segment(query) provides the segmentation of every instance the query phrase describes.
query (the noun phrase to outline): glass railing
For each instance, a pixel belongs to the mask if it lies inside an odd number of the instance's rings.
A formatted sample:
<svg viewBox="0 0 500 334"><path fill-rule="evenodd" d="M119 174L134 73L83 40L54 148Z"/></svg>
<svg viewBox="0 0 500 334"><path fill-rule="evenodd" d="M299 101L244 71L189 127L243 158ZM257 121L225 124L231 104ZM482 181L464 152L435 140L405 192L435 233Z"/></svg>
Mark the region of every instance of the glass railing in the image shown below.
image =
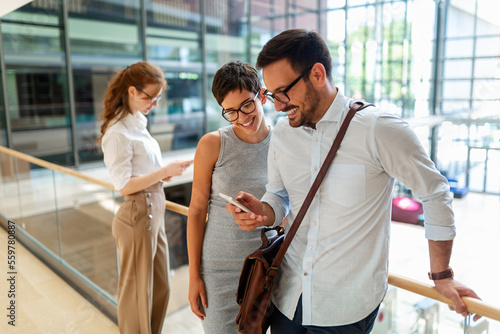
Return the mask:
<svg viewBox="0 0 500 334"><path fill-rule="evenodd" d="M118 277L118 263L115 242L111 232L111 226L114 215L123 201L123 196L116 192L112 184L64 167L0 146L0 222L6 227L9 220L16 224L16 237L29 249L48 264L60 275L75 285L101 308L111 318L116 320L116 296ZM187 207L166 200L166 206L168 210L187 216Z"/></svg>
<svg viewBox="0 0 500 334"><path fill-rule="evenodd" d="M114 240L111 234L111 224L114 215L123 199L111 184L80 173L0 146L0 221L5 225L8 220L16 222L18 237L30 250L43 259L58 273L78 286L84 293L98 304L109 317L116 320L117 257ZM478 300L463 297L470 313L483 315L481 321L468 323L460 316L448 310L447 304L452 303L441 295L430 285L391 273L389 277L390 286L377 318L373 333L468 333L500 333L500 309ZM186 216L189 208L167 200L166 205L167 209ZM180 304L179 308L187 304L187 299Z"/></svg>
<svg viewBox="0 0 500 334"><path fill-rule="evenodd" d="M110 231L115 209L119 206L121 197L114 191L112 186L101 181L93 179L69 169L40 160L0 146L0 219L4 224L8 221L15 223L17 239L50 266L59 274L77 286L89 297L97 302L112 319L116 316L117 262L115 243Z"/></svg>

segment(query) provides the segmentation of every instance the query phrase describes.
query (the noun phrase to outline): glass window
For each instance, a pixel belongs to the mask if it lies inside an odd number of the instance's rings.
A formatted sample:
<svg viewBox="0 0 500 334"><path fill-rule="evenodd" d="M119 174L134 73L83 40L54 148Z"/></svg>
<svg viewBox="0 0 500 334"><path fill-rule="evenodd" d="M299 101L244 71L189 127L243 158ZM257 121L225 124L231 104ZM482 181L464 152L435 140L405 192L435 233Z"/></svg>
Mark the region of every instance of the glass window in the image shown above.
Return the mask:
<svg viewBox="0 0 500 334"><path fill-rule="evenodd" d="M158 141L163 152L178 149L196 147L198 141L205 132L205 109L202 91L202 65L203 57L202 52L201 15L200 0L172 1L146 0L147 17L146 38L147 55L149 59L160 66L166 74L167 84L166 99L161 100L158 106L151 111L149 122L151 135ZM206 5L206 30L211 34L224 28L227 19L231 18L230 11L224 6L222 1L213 1L210 5ZM218 58L214 53L212 48L217 48L220 41L210 39L208 33L205 37L206 54L207 68L215 67L210 64ZM240 49L238 44L234 49L229 48L233 40L228 39L223 48L232 52ZM238 34L237 30L232 34Z"/></svg>
<svg viewBox="0 0 500 334"><path fill-rule="evenodd" d="M301 28L313 30L318 30L318 22L317 5L317 1L303 0L295 0L289 2L289 28Z"/></svg>
<svg viewBox="0 0 500 334"><path fill-rule="evenodd" d="M3 146L7 146L7 131L6 114L4 100L3 80L1 80L1 76L2 72L0 67L0 145Z"/></svg>
<svg viewBox="0 0 500 334"><path fill-rule="evenodd" d="M5 16L2 20L2 33L6 70L7 101L9 109L9 115L12 132L12 148L28 154L61 164L74 164L72 148L68 87L65 56L63 43L63 29L60 19L60 4L57 0L50 2L33 2Z"/></svg>
<svg viewBox="0 0 500 334"><path fill-rule="evenodd" d="M186 148L196 147L199 140L205 132L205 113L203 109L201 74L197 72L172 70L166 70L167 86L167 99L161 100L161 104L157 108L153 109L150 115L150 127L151 133L160 144L162 151L167 151Z"/></svg>
<svg viewBox="0 0 500 334"><path fill-rule="evenodd" d="M471 57L474 48L473 45L474 42L472 38L465 38L463 39L449 39L445 41L444 46L444 56L448 58Z"/></svg>
<svg viewBox="0 0 500 334"><path fill-rule="evenodd" d="M476 43L475 56L478 57L484 57L486 56L495 57L498 55L500 46L500 40L497 34L496 36L486 37L480 37L476 39Z"/></svg>
<svg viewBox="0 0 500 334"><path fill-rule="evenodd" d="M199 1L192 0L182 1L165 1L150 0L146 1L147 17L146 40L148 58L160 61L169 61L180 62L184 67L190 63L200 63L202 59L201 52L201 18L199 5ZM207 6L207 16L224 14L219 2L214 2L214 6ZM221 23L224 17L219 17L211 19L207 19L207 31L212 30Z"/></svg>
<svg viewBox="0 0 500 334"><path fill-rule="evenodd" d="M81 61L73 64L74 93L76 114L76 139L80 163L82 162L97 160L102 160L102 152L100 146L97 145L96 140L100 133L100 123L99 119L103 106L103 96L106 91L108 82L113 74L113 67L109 66L94 67Z"/></svg>
<svg viewBox="0 0 500 334"><path fill-rule="evenodd" d="M447 7L446 24L446 37L469 37L473 35L474 29L474 23L475 1L450 0Z"/></svg>
<svg viewBox="0 0 500 334"><path fill-rule="evenodd" d="M499 114L500 107L500 101L497 99L490 100L474 100L472 104L471 111L472 109L471 117L477 119L487 119L500 120L500 112ZM499 133L495 136L500 136L500 131Z"/></svg>
<svg viewBox="0 0 500 334"><path fill-rule="evenodd" d="M220 111L222 109L213 96L211 88L211 84L216 72L220 67L228 62L239 60L245 62L250 62L249 55L250 28L248 22L248 3L245 1L238 1L232 2L230 6L224 1L215 1L214 6L210 5L208 10L206 19L207 23L207 33L205 37L206 55L206 64L208 83L206 93L207 98L206 107L207 131L212 131L229 123L222 118ZM252 15L258 15L258 13L252 13Z"/></svg>
<svg viewBox="0 0 500 334"><path fill-rule="evenodd" d="M471 82L467 80L455 80L453 81L447 81L443 82L442 95L442 99L461 99L468 98L470 94L470 90Z"/></svg>
<svg viewBox="0 0 500 334"><path fill-rule="evenodd" d="M451 59L453 60L448 60L444 61L443 78L448 79L455 79L459 78L463 79L467 78L471 78L472 66L472 60L455 60Z"/></svg>
<svg viewBox="0 0 500 334"><path fill-rule="evenodd" d="M71 46L72 57L86 57L90 56L101 57L127 58L142 57L142 45L140 35L140 0L115 1L111 0L102 0L98 1L88 1L82 2L77 5L68 5L68 29Z"/></svg>
<svg viewBox="0 0 500 334"><path fill-rule="evenodd" d="M103 105L103 97L110 79L115 72L132 63L142 60L143 53L140 29L140 0L122 1L103 0L86 2L78 4L70 3L68 7L68 27L73 75L76 118L76 143L80 162L84 162L102 159L102 152L95 139L100 135L100 123L99 118Z"/></svg>

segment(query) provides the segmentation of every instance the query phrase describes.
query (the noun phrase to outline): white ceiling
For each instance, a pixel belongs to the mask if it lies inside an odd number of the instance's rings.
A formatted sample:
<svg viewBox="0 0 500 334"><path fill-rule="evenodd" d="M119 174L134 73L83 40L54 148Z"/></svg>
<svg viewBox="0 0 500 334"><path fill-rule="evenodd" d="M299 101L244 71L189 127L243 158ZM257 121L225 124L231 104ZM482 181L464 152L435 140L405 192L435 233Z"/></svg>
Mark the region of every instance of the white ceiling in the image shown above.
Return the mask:
<svg viewBox="0 0 500 334"><path fill-rule="evenodd" d="M32 1L33 0L3 0L1 1L0 2L0 18L5 15L28 3Z"/></svg>

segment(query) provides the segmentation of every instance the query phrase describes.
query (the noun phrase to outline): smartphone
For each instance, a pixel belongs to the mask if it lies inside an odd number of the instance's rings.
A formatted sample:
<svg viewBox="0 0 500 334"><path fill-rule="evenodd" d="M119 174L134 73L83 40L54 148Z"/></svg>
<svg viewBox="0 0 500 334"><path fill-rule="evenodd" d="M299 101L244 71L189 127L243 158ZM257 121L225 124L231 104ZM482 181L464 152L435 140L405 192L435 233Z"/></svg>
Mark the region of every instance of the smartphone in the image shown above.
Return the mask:
<svg viewBox="0 0 500 334"><path fill-rule="evenodd" d="M242 211L250 213L251 211L247 208L235 200L231 197L222 193L219 193L219 196L223 198L229 202L230 203L236 206L242 210Z"/></svg>

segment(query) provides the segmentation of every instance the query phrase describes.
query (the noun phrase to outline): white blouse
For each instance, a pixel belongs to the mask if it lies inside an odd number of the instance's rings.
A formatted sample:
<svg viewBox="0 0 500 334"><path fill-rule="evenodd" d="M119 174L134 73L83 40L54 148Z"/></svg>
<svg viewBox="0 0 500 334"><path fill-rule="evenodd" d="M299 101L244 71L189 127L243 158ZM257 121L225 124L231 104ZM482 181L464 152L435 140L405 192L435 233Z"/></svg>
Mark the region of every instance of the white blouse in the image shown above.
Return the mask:
<svg viewBox="0 0 500 334"><path fill-rule="evenodd" d="M158 142L150 135L147 129L147 119L142 113L138 112L134 115L130 114L109 126L102 138L102 142L101 147L104 154L104 162L110 174L112 183L118 191L124 188L132 176L136 177L148 174L163 166L161 152Z"/></svg>

